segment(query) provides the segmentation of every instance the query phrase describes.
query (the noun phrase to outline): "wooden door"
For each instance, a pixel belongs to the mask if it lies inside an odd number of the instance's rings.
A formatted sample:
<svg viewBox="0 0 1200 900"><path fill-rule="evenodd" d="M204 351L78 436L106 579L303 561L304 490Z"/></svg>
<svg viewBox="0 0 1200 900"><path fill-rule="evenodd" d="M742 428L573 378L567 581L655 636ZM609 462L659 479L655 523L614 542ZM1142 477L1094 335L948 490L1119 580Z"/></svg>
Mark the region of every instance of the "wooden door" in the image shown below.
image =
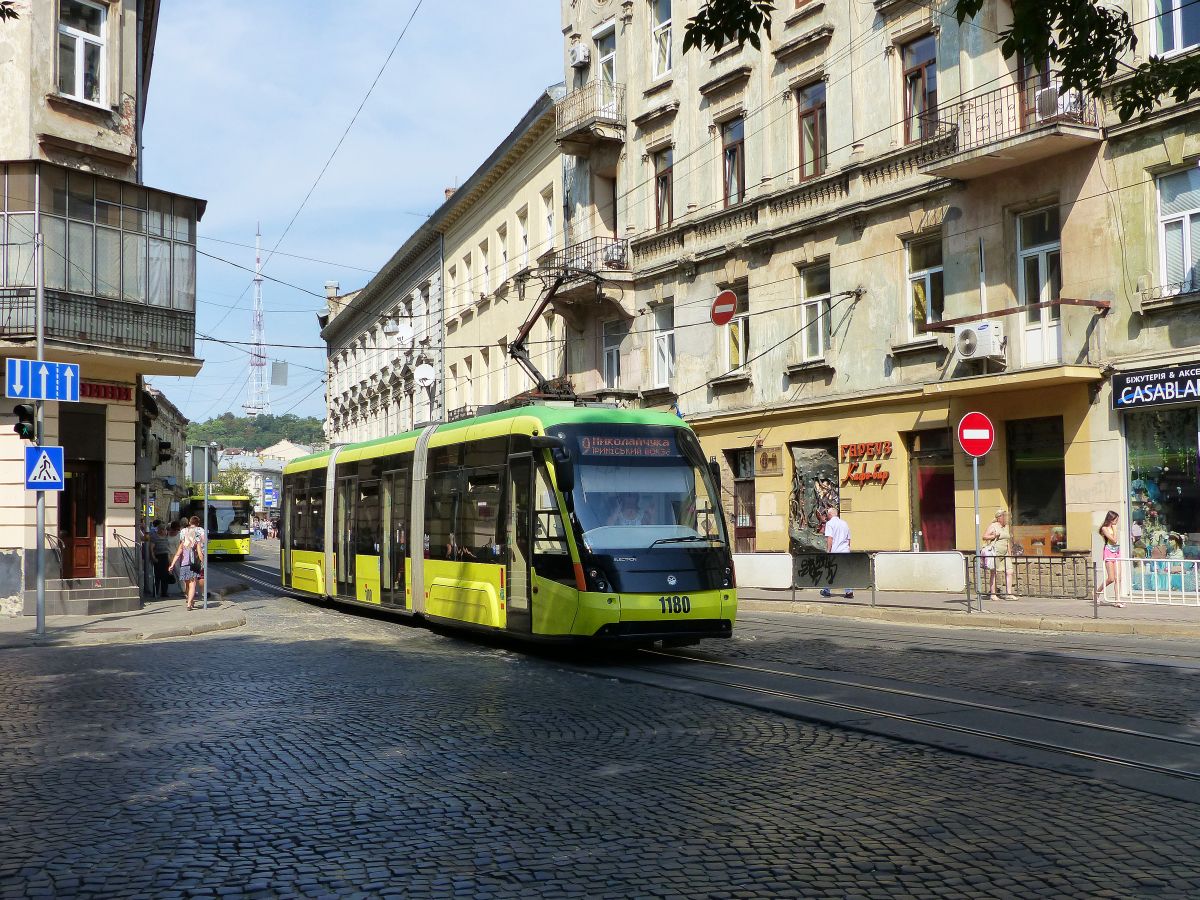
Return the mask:
<svg viewBox="0 0 1200 900"><path fill-rule="evenodd" d="M96 578L96 542L99 504L101 489L98 464L84 461L67 461L65 487L59 499L59 521L60 537L63 543L62 564L64 578Z"/></svg>

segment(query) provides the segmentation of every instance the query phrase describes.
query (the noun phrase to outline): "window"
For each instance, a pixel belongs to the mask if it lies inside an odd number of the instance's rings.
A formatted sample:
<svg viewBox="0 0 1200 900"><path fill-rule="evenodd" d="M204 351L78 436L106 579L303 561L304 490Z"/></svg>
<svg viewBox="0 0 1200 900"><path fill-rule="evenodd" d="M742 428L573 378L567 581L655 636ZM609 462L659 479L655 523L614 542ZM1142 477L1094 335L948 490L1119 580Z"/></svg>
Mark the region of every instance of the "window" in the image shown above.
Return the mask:
<svg viewBox="0 0 1200 900"><path fill-rule="evenodd" d="M487 405L492 402L490 393L492 376L491 369L490 348L484 347L480 349L480 366L479 405Z"/></svg>
<svg viewBox="0 0 1200 900"><path fill-rule="evenodd" d="M1158 53L1165 54L1179 52L1200 44L1200 5L1191 0L1155 0L1155 29Z"/></svg>
<svg viewBox="0 0 1200 900"><path fill-rule="evenodd" d="M107 7L85 0L60 0L58 36L58 93L103 106L104 100Z"/></svg>
<svg viewBox="0 0 1200 900"><path fill-rule="evenodd" d="M724 198L726 207L740 203L744 197L745 188L744 119L739 117L721 125L723 153Z"/></svg>
<svg viewBox="0 0 1200 900"><path fill-rule="evenodd" d="M481 262L481 272L482 278L480 290L483 295L491 293L491 278L490 269L489 246L487 240L481 242L478 248Z"/></svg>
<svg viewBox="0 0 1200 900"><path fill-rule="evenodd" d="M474 289L472 278L471 254L469 253L461 260L461 275L459 304L460 308L465 308L471 305L472 301L472 293Z"/></svg>
<svg viewBox="0 0 1200 900"><path fill-rule="evenodd" d="M668 387L675 368L675 348L673 302L673 298L665 301L654 309L654 358L653 362L654 386L662 388Z"/></svg>
<svg viewBox="0 0 1200 900"><path fill-rule="evenodd" d="M626 325L620 319L603 323L602 330L602 373L605 387L611 389L618 389L621 369L620 362L621 343L626 333Z"/></svg>
<svg viewBox="0 0 1200 900"><path fill-rule="evenodd" d="M915 339L925 336L921 328L941 321L944 313L943 261L941 239L940 235L934 238L910 241L906 246L910 305L910 337Z"/></svg>
<svg viewBox="0 0 1200 900"><path fill-rule="evenodd" d="M545 221L546 249L550 249L554 246L555 236L555 211L554 206L553 187L545 189L541 195L543 207L544 221Z"/></svg>
<svg viewBox="0 0 1200 900"><path fill-rule="evenodd" d="M734 497L734 508L733 513L735 544L734 553L750 553L755 551L756 537L756 502L754 455L754 449L739 449L726 452L727 461L733 473Z"/></svg>
<svg viewBox="0 0 1200 900"><path fill-rule="evenodd" d="M909 143L933 137L937 122L937 96L936 37L928 35L902 47L905 111L905 142Z"/></svg>
<svg viewBox="0 0 1200 900"><path fill-rule="evenodd" d="M801 335L802 358L804 362L822 359L829 349L831 341L830 308L830 267L828 262L808 267L800 272L802 334Z"/></svg>
<svg viewBox="0 0 1200 900"><path fill-rule="evenodd" d="M799 90L797 94L799 114L799 143L800 149L799 170L801 179L818 176L826 170L826 87L822 80Z"/></svg>
<svg viewBox="0 0 1200 900"><path fill-rule="evenodd" d="M529 239L528 216L527 208L524 208L517 213L518 245L518 249L520 254L521 268L527 268L529 264Z"/></svg>
<svg viewBox="0 0 1200 900"><path fill-rule="evenodd" d="M446 280L447 294L453 302L457 302L458 296L458 281L456 266L452 265L448 267ZM448 314L453 315L456 310L450 310Z"/></svg>
<svg viewBox="0 0 1200 900"><path fill-rule="evenodd" d="M508 233L506 225L501 225L497 230L496 240L497 244L499 264L499 278L501 283L506 282L508 278Z"/></svg>
<svg viewBox="0 0 1200 900"><path fill-rule="evenodd" d="M724 363L726 372L734 372L745 368L749 351L749 322L748 301L745 291L740 291L734 317L726 327L727 334L724 346Z"/></svg>
<svg viewBox="0 0 1200 900"><path fill-rule="evenodd" d="M1058 207L1051 207L1019 218L1019 275L1021 304L1028 305L1058 299L1061 292L1060 223ZM1044 321L1042 308L1032 308L1026 312L1026 324L1031 325ZM1046 319L1056 322L1060 317L1060 309L1056 306L1049 309Z"/></svg>
<svg viewBox="0 0 1200 900"><path fill-rule="evenodd" d="M1200 560L1200 439L1200 420L1194 405L1174 408L1146 408L1124 413L1124 424L1128 450L1129 478L1129 521L1120 523L1130 539L1132 557L1163 560L1182 548L1185 559ZM1163 570L1151 572L1149 566L1134 565L1134 590L1140 587L1139 582L1155 580L1155 575L1165 578ZM1199 571L1183 573L1188 581L1188 590L1194 590ZM1144 589L1152 589L1154 585L1145 582Z"/></svg>
<svg viewBox="0 0 1200 900"><path fill-rule="evenodd" d="M673 151L670 147L654 154L655 178L655 197L656 227L660 229L671 224L673 216Z"/></svg>
<svg viewBox="0 0 1200 900"><path fill-rule="evenodd" d="M1200 168L1192 167L1188 169L1158 178L1159 220L1159 233L1163 292L1167 295L1200 291Z"/></svg>
<svg viewBox="0 0 1200 900"><path fill-rule="evenodd" d="M1007 443L1010 485L1012 493L1010 526L1013 540L1020 545L1026 555L1040 556L1059 555L1066 544L1066 524L1064 438L1062 417L1011 420L1007 425Z"/></svg>
<svg viewBox="0 0 1200 900"><path fill-rule="evenodd" d="M669 73L672 67L672 17L671 0L651 0L652 20L651 38L652 52L652 67L653 77L657 78Z"/></svg>

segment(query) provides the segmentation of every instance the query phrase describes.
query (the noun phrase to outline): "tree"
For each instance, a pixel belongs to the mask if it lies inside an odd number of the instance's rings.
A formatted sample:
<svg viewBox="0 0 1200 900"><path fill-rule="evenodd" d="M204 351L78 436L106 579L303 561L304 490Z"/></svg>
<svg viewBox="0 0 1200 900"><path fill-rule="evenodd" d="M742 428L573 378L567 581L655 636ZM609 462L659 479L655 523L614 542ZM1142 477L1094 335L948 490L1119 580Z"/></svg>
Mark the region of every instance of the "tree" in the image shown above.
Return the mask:
<svg viewBox="0 0 1200 900"><path fill-rule="evenodd" d="M1058 73L1064 89L1076 89L1098 96L1119 71L1124 76L1112 93L1121 121L1149 113L1166 96L1181 103L1200 90L1200 56L1184 55L1166 59L1152 55L1136 66L1123 62L1123 56L1136 48L1135 24L1126 11L1111 8L1106 0L1012 0L1013 27L1000 32L1001 50L1006 59L1045 60ZM760 47L759 30L769 35L774 4L771 0L709 0L685 26L684 48L719 48L732 42ZM978 14L987 0L953 0L952 7L960 24Z"/></svg>
<svg viewBox="0 0 1200 900"><path fill-rule="evenodd" d="M216 481L216 493L227 495L249 495L248 479L249 473L246 469L239 466L233 466L219 472Z"/></svg>
<svg viewBox="0 0 1200 900"><path fill-rule="evenodd" d="M0 0L0 22L8 19L19 20L19 15L13 7L14 0Z"/></svg>

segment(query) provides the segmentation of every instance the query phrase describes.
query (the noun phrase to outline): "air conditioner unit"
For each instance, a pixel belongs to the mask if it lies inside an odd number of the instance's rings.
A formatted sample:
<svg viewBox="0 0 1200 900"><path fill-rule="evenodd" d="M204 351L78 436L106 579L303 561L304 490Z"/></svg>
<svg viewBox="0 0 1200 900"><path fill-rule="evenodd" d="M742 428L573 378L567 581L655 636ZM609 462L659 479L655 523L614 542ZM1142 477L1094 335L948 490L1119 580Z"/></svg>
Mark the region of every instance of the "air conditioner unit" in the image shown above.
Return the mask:
<svg viewBox="0 0 1200 900"><path fill-rule="evenodd" d="M1079 119L1083 112L1084 103L1082 94L1076 90L1061 91L1056 85L1038 90L1035 96L1036 117L1039 122L1061 118Z"/></svg>
<svg viewBox="0 0 1200 900"><path fill-rule="evenodd" d="M575 44L569 48L569 59L571 68L582 68L588 66L590 62L590 49L587 45L581 44Z"/></svg>
<svg viewBox="0 0 1200 900"><path fill-rule="evenodd" d="M966 360L989 359L1004 360L1005 340L1002 327L998 322L984 321L955 327L955 349L960 359Z"/></svg>

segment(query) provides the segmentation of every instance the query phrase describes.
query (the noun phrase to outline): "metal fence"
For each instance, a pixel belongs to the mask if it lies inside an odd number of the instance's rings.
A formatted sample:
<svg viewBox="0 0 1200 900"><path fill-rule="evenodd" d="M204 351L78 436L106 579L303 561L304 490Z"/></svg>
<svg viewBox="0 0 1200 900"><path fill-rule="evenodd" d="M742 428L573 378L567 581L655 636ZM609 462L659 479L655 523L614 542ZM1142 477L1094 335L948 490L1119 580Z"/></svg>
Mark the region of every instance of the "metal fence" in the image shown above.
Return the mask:
<svg viewBox="0 0 1200 900"><path fill-rule="evenodd" d="M1098 125L1098 107L1096 101L1075 90L1064 89L1056 72L1043 78L1034 74L1023 83L1015 83L978 95L948 101L937 109L938 134L953 134L956 138L955 152L964 152L1016 136L1034 129L1053 124Z"/></svg>
<svg viewBox="0 0 1200 900"><path fill-rule="evenodd" d="M1117 581L1123 593L1116 599L1128 603L1185 606L1200 606L1200 560L1183 559L1123 558L1118 561L1122 575Z"/></svg>
<svg viewBox="0 0 1200 900"><path fill-rule="evenodd" d="M599 79L592 81L567 94L556 106L556 116L557 134L560 138L585 126L593 124L605 124L621 127L625 126L625 85Z"/></svg>
<svg viewBox="0 0 1200 900"><path fill-rule="evenodd" d="M551 265L556 268L571 268L594 272L606 270L622 271L628 269L629 249L627 240L609 237L594 237L587 240L571 245L556 252Z"/></svg>
<svg viewBox="0 0 1200 900"><path fill-rule="evenodd" d="M977 556L973 551L965 554L967 560L968 594L984 597L994 594L1030 598L1057 599L1092 599L1096 584L1095 564L1087 554L1056 556Z"/></svg>

